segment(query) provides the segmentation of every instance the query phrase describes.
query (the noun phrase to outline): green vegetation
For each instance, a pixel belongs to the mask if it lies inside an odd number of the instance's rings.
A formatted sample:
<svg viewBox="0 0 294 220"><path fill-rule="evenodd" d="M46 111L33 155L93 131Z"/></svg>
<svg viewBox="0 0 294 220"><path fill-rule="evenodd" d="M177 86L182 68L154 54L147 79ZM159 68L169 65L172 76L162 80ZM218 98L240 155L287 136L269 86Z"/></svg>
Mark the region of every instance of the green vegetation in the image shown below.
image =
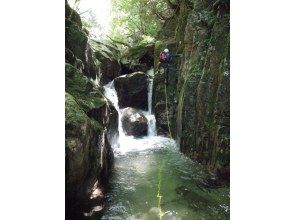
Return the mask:
<svg viewBox="0 0 294 220"><path fill-rule="evenodd" d="M115 16L113 20L112 28L111 37L115 39L131 45L141 42L146 42L144 43L152 42L156 38L159 31L163 25L166 20L172 17L177 6L175 2L167 0L163 1L153 0L113 0L113 8Z"/></svg>
<svg viewBox="0 0 294 220"><path fill-rule="evenodd" d="M74 96L77 102L86 113L90 110L95 108L99 108L105 104L106 102L103 96L99 90L93 90L93 85L91 81L86 77L82 75L80 71L70 64L66 63L65 66L65 77L66 85L65 90L69 93Z"/></svg>
<svg viewBox="0 0 294 220"><path fill-rule="evenodd" d="M123 149L123 144L118 135L118 122L121 118L112 103L103 96L103 86L114 80L118 100L127 103L125 107L129 107L137 101L147 100L148 95L144 88L136 100L128 97L138 95L140 80L128 81L132 73L140 71L140 75L147 77L145 73L153 67L154 73L147 76L153 86L152 103L152 113L155 117L157 137L151 135L147 138L162 138L171 136L179 146L169 146L167 139L156 147L165 147L162 151L150 152L150 157L142 163L138 161L138 167L130 168L135 165L136 158L124 154L118 162L124 162L122 168L131 172L129 183L141 183L140 187L135 189L129 201L138 202L140 195L146 195L146 184L156 173L167 177L162 180L153 179L152 186L156 186L158 180L160 186L155 199L151 193L146 198L156 203L150 204L150 211L141 216L141 205L146 208L145 197L143 204L138 203L138 218L155 215L162 219L162 210L169 206L175 211L179 205L178 200L180 196L183 207L191 210L190 219L196 219L195 216L219 219L228 219L229 201L227 185L230 177L230 102L229 51L230 45L229 30L229 0L112 0L113 19L111 29L105 38L94 38L90 31L96 24L95 15L87 19L81 17L82 11L71 9L66 1L65 13L66 51L65 76L66 161L66 165L69 169L66 178L69 185L77 191L69 190L72 195L67 200L69 209L74 209L73 201L82 201L89 196L93 184L107 182L112 160L112 147L114 140ZM173 56L168 65L169 80L166 86L166 66L159 64L158 55L167 47ZM160 168L160 163L165 156L172 153L171 158L174 162L165 164L166 168ZM119 76L124 82L124 90L118 89L117 82ZM114 203L124 198L131 193L124 193L113 199ZM119 194L127 189L120 180L113 184L121 184ZM137 181L135 171L140 168L144 172ZM125 179L125 173L118 169L116 174ZM76 9L83 0L73 0ZM196 180L200 177L197 185L189 178L195 175ZM140 139L134 139L139 146L151 143L140 143ZM109 87L105 87L106 95L110 99L108 92ZM149 166L153 156L153 164ZM183 180L183 174L188 174ZM180 178L173 179L174 175ZM187 217L182 213L182 218ZM208 207L214 207L211 211Z"/></svg>
<svg viewBox="0 0 294 220"><path fill-rule="evenodd" d="M66 64L66 79L67 91L74 96L77 102L86 113L93 108L99 108L105 104L103 97L99 90L92 90L92 82L85 76L94 76L98 69L102 72L101 80L104 85L119 75L136 71L145 71L153 65L155 68L153 100L153 109L157 115L164 115L164 109L162 105L167 100L167 108L170 113L171 129L172 136L178 139L181 146L181 150L193 159L206 163L209 169L216 170L228 164L229 146L229 100L229 80L224 73L229 74L229 0L206 0L202 1L192 0L111 0L113 17L111 30L106 40L91 39L87 33L87 29L95 22L94 17L85 22L75 11L66 6L67 26L66 30L67 36L66 40L68 47L76 57L83 62L85 69L80 74L78 66ZM174 60L171 64L172 83L167 89L167 97L165 97L163 81L165 76L160 69L156 57L164 48L168 48L174 54L182 54L181 58ZM88 44L93 52L93 61L89 67L88 54L84 55L88 49ZM166 134L166 119L161 119L162 125L157 124L158 128L162 133ZM77 9L82 0L73 0Z"/></svg>

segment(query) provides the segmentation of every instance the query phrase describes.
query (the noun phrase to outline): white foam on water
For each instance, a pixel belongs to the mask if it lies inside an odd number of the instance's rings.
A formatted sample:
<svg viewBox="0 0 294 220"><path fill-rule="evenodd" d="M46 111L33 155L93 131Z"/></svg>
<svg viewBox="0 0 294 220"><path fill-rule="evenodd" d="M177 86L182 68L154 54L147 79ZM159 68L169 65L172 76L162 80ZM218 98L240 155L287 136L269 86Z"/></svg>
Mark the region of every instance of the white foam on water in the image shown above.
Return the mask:
<svg viewBox="0 0 294 220"><path fill-rule="evenodd" d="M132 136L127 136L124 132L122 127L121 118L121 110L118 105L118 99L116 91L114 85L113 81L104 86L104 94L107 99L113 104L118 113L118 127L119 135L118 142L112 146L114 151L116 155L120 154L124 154L131 151L143 151L149 149L156 148L160 146L164 143L170 145L175 145L175 141L166 137L156 136L156 121L155 117L152 113L152 98L153 82L154 70L150 69L147 73L149 79L148 88L148 111L142 111L143 115L147 118L148 122L148 135L142 138L136 138Z"/></svg>

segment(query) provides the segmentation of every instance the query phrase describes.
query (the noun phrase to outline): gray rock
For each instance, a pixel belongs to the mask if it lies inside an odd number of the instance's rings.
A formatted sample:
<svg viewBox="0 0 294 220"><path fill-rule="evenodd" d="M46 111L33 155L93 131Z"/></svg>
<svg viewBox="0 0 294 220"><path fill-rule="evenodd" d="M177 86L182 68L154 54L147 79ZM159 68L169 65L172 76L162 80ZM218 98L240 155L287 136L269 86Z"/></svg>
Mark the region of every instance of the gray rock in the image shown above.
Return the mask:
<svg viewBox="0 0 294 220"><path fill-rule="evenodd" d="M146 74L142 72L136 72L134 73L122 76L115 78L114 83L115 88L117 92L118 98L118 103L120 108L131 107L140 109L144 110L148 110L148 78Z"/></svg>
<svg viewBox="0 0 294 220"><path fill-rule="evenodd" d="M148 127L148 122L146 118L142 113L141 111L133 108L128 107L130 108L125 108L122 112L122 116L121 120L122 122L122 126L124 131L127 135L131 135L136 137L145 136L147 135Z"/></svg>

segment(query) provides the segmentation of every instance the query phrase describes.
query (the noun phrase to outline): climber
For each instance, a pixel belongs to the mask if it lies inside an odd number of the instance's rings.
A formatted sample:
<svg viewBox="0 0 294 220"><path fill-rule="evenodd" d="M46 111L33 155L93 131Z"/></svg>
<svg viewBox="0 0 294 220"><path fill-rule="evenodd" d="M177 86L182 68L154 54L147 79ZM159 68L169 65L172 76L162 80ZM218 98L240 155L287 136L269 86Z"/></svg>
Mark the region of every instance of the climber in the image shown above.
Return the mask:
<svg viewBox="0 0 294 220"><path fill-rule="evenodd" d="M159 56L160 66L162 66L164 69L166 84L167 86L169 82L169 76L170 64L169 64L173 57L171 53L170 53L168 49L164 49L164 51L160 52Z"/></svg>

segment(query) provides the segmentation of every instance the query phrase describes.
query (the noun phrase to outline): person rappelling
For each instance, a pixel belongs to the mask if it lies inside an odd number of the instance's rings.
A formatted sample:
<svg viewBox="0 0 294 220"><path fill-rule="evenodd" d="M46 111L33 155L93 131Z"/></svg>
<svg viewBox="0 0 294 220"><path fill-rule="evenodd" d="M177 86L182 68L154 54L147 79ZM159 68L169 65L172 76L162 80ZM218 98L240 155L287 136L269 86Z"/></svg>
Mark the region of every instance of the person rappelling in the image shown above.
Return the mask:
<svg viewBox="0 0 294 220"><path fill-rule="evenodd" d="M166 85L169 85L171 76L171 70L170 72L171 67L170 62L174 59L172 58L177 58L182 56L183 55L179 54L174 55L170 53L169 49L165 48L163 52L162 50L159 55L160 66L163 67L165 76L165 81Z"/></svg>
<svg viewBox="0 0 294 220"><path fill-rule="evenodd" d="M170 50L166 48L166 49L163 50L165 51L161 51L159 55L160 66L164 68L165 80L166 85L170 84L169 83L169 77L170 67L170 63L172 59L173 56L172 55L169 51Z"/></svg>

